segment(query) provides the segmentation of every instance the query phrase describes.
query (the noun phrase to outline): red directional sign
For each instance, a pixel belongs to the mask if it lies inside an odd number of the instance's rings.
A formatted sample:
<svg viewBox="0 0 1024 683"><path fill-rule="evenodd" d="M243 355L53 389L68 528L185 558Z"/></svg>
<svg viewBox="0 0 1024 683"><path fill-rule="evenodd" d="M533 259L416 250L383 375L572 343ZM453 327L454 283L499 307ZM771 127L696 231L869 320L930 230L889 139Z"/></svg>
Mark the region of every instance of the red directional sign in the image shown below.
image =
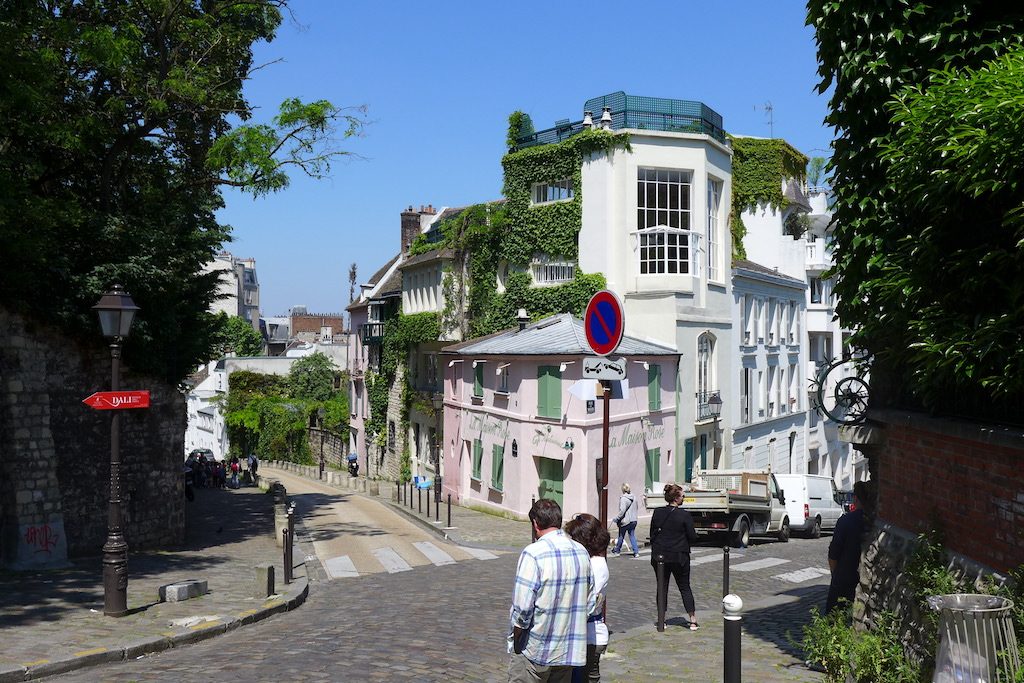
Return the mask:
<svg viewBox="0 0 1024 683"><path fill-rule="evenodd" d="M586 308L584 316L584 324L587 342L596 355L605 356L615 351L621 341L624 331L624 315L621 301L612 291L602 290L593 295Z"/></svg>
<svg viewBox="0 0 1024 683"><path fill-rule="evenodd" d="M96 392L82 401L87 405L98 410L132 409L141 408L148 408L150 404L150 392L146 390L139 391L116 391Z"/></svg>

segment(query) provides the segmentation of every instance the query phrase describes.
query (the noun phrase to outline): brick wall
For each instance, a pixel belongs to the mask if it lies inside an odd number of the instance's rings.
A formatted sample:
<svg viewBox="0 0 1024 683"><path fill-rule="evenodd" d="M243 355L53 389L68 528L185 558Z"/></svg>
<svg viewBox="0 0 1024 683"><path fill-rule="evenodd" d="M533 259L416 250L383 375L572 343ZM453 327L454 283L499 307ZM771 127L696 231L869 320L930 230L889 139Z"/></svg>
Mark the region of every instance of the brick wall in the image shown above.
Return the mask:
<svg viewBox="0 0 1024 683"><path fill-rule="evenodd" d="M877 454L878 518L913 533L920 533L939 524L949 549L999 571L1005 571L1024 563L1024 433L1010 429L891 411L879 411L871 416L884 424L885 440Z"/></svg>
<svg viewBox="0 0 1024 683"><path fill-rule="evenodd" d="M344 316L339 313L331 313L327 314L293 314L290 319L290 332L293 337L299 337L299 335L312 335L319 337L322 327L331 327L333 334L340 335L344 330Z"/></svg>
<svg viewBox="0 0 1024 683"><path fill-rule="evenodd" d="M95 346L84 345L44 327L36 326L0 308L0 327L7 333L0 354L0 437L4 446L0 459L0 565L17 568L59 565L70 556L99 554L106 535L109 490L110 412L91 410L80 401L95 391L110 389L110 351L97 338ZM171 547L184 539L183 444L186 417L184 398L176 387L132 374L123 364L122 388L150 390L152 408L121 411L122 492L125 517L125 535L131 549Z"/></svg>

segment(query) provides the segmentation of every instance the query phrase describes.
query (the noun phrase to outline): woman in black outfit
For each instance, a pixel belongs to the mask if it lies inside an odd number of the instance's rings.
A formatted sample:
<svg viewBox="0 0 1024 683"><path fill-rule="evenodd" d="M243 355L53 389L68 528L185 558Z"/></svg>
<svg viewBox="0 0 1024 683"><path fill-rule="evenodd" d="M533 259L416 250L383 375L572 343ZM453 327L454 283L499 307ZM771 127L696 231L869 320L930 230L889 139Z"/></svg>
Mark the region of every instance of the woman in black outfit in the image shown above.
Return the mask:
<svg viewBox="0 0 1024 683"><path fill-rule="evenodd" d="M669 505L655 510L651 520L652 564L656 572L659 559L663 561L665 566L664 585L660 587L666 603L668 590L668 575L674 576L685 608L689 616L689 629L693 631L698 629L695 611L695 603L690 584L690 546L698 539L691 514L687 511L679 508L683 500L683 490L678 484L667 484L664 488L664 497Z"/></svg>

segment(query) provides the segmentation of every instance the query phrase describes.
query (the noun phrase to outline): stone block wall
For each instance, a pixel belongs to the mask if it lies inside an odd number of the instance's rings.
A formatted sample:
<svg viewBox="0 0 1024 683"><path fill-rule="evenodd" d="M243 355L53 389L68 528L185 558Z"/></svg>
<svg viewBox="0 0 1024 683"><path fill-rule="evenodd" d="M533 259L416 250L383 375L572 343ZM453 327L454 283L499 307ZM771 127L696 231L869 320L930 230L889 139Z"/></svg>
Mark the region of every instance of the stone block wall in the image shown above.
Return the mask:
<svg viewBox="0 0 1024 683"><path fill-rule="evenodd" d="M314 462L318 465L322 446L325 463L336 467L343 468L347 466L348 444L341 436L329 430L312 427L307 430L308 443ZM364 466L361 461L360 467Z"/></svg>
<svg viewBox="0 0 1024 683"><path fill-rule="evenodd" d="M401 470L401 456L407 442L407 436L403 428L401 414L403 389L405 385L405 377L406 367L400 363L395 374L395 379L389 389L387 419L386 430L393 421L395 427L395 437L393 450L389 445L384 447L379 469L375 468L373 472L366 475L373 478L393 481L399 478Z"/></svg>
<svg viewBox="0 0 1024 683"><path fill-rule="evenodd" d="M68 557L99 554L106 536L109 491L110 411L95 411L81 402L93 392L110 389L110 354L100 338L90 347L0 308L0 326L7 331L6 343L0 350L0 439L4 445L0 461L0 564L14 569L61 565ZM186 402L176 387L134 375L123 365L123 389L148 389L151 393L151 408L121 411L122 497L124 501L125 533L130 548L141 549L174 546L184 539L184 506L182 468Z"/></svg>

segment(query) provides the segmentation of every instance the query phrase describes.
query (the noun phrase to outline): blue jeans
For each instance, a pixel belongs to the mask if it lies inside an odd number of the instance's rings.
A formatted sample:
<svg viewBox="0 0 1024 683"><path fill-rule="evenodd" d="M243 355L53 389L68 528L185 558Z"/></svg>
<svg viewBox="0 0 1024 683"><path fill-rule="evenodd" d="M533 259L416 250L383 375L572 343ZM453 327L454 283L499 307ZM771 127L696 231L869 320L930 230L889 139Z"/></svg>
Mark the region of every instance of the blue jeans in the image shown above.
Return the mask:
<svg viewBox="0 0 1024 683"><path fill-rule="evenodd" d="M627 524L618 526L618 537L613 552L617 554L621 551L621 549L625 535L628 533L634 556L639 553L639 547L636 539L635 530L638 523L634 521Z"/></svg>

